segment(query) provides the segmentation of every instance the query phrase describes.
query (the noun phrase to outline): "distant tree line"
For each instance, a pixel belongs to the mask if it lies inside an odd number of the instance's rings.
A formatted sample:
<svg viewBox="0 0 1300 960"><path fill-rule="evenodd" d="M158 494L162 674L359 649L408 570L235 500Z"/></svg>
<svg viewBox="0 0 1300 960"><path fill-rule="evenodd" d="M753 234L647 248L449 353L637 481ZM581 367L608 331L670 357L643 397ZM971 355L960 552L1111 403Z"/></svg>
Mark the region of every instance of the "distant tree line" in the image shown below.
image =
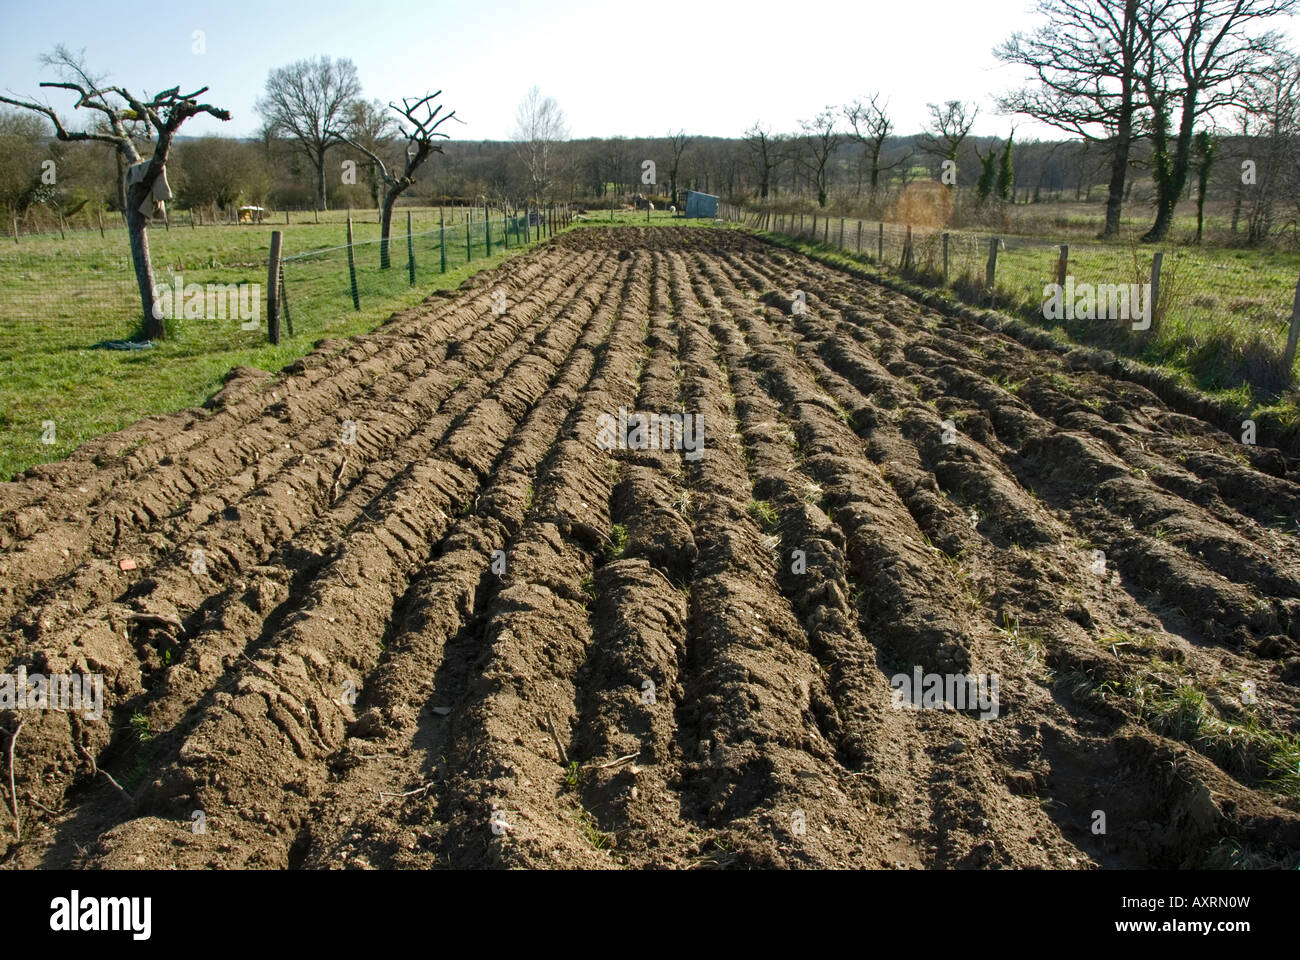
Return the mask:
<svg viewBox="0 0 1300 960"><path fill-rule="evenodd" d="M271 70L257 108L262 122L256 138L177 137L167 165L176 207L215 215L246 203L281 209L380 207L387 222L396 204L500 202L517 206L556 199L603 208L643 200L679 206L690 189L786 209L898 219L914 215L916 195L939 196L945 223L1004 223L1010 206L1060 200L1096 202L1105 210L1101 236L1116 237L1126 203L1154 211L1144 240L1166 238L1179 202L1194 202L1200 240L1208 197L1242 243L1258 243L1283 234L1295 241L1300 214L1300 62L1269 25L1296 10L1300 0L1039 0L1039 26L1013 34L993 51L995 58L1023 69L1029 81L993 99L996 112L1056 127L1065 139L989 138L971 133L982 105L956 100L929 104L925 130L901 134L884 93L874 92L848 103L812 108L796 130L782 131L756 121L743 137L730 139L677 131L650 138L570 139L562 109L535 87L518 106L515 132L509 141L457 141L433 93L409 90L401 102L367 99L350 60L307 60ZM87 207L120 212L125 207L122 161L95 143L63 143L38 113L0 110L0 209L17 218ZM52 184L41 177L44 161L54 160L61 174ZM419 103L433 126L422 131L410 109ZM652 183L644 161L654 161Z"/></svg>

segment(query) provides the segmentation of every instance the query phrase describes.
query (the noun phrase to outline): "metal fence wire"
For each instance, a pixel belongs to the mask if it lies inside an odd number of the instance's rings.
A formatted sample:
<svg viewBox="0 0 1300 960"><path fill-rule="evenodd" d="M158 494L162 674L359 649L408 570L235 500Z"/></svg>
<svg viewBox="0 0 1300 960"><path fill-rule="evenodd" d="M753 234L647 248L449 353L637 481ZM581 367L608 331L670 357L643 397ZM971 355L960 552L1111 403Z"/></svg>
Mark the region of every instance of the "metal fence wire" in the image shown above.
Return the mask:
<svg viewBox="0 0 1300 960"><path fill-rule="evenodd" d="M300 221L294 226L213 224L191 226L153 224L149 233L154 280L171 339L193 342L193 350L252 347L267 341L269 258L272 230L283 230L279 300L285 330L291 335L317 337L330 334L357 311L390 311L420 301L442 276L492 254L536 243L569 219L566 210L544 210L531 224L525 211L485 219L483 208L416 209L408 236L407 209L394 211L387 268L382 267L377 213L371 212L363 225L358 219L351 246L347 221ZM76 350L134 337L141 331L142 309L125 227L105 224L105 228L42 235L16 234L0 248L0 307L8 322L0 326L0 362L39 341L45 350ZM254 306L257 322L244 322L239 307ZM218 300L215 310L212 291L231 291L234 301ZM207 292L206 298L189 295L194 288ZM336 242L320 244L328 236Z"/></svg>
<svg viewBox="0 0 1300 960"><path fill-rule="evenodd" d="M948 288L962 300L978 306L994 305L1037 316L1049 325L1112 324L1115 330L1128 329L1129 319L1104 315L1113 310L1117 288L1141 298L1153 297L1151 315L1165 336L1186 341L1188 349L1213 348L1215 344L1252 342L1282 352L1299 292L1294 257L1268 251L1207 249L1174 245L1165 249L1137 243L1058 243L1046 238L981 233L869 220L757 211L729 205L724 213L728 219L858 256L872 264L929 285ZM1129 303L1132 315L1143 300ZM1067 309L1072 316L1056 317Z"/></svg>
<svg viewBox="0 0 1300 960"><path fill-rule="evenodd" d="M415 286L504 249L524 246L537 240L542 224L530 228L524 215L486 220L464 220L417 232L394 228L389 244L387 269L382 264L382 240L373 239L286 253L282 256L282 304L288 324L309 329L313 318L398 299Z"/></svg>

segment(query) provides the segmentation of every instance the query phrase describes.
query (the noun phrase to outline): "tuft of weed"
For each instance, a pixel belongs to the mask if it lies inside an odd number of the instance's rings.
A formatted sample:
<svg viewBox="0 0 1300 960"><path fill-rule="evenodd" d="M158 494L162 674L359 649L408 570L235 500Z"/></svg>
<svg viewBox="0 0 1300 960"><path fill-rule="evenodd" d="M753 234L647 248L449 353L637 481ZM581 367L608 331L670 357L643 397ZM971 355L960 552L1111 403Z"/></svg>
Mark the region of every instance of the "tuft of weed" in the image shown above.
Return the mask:
<svg viewBox="0 0 1300 960"><path fill-rule="evenodd" d="M153 737L150 718L144 713L137 711L132 716L129 722L130 727L138 742L143 743L148 743Z"/></svg>
<svg viewBox="0 0 1300 960"><path fill-rule="evenodd" d="M769 501L754 500L749 502L747 509L748 514L756 520L765 530L775 525L779 518L779 513Z"/></svg>
<svg viewBox="0 0 1300 960"><path fill-rule="evenodd" d="M600 830L593 816L587 810L580 810L577 814L577 818L581 827L584 837L593 848L599 851L613 846L614 835Z"/></svg>
<svg viewBox="0 0 1300 960"><path fill-rule="evenodd" d="M997 628L1003 637L1003 641L1016 649L1027 664L1035 664L1042 658L1045 648L1045 643L1041 636L1035 633L1022 629L1018 618L1011 618L1003 611L1001 618L1001 625Z"/></svg>
<svg viewBox="0 0 1300 960"><path fill-rule="evenodd" d="M608 561L614 561L620 559L625 553L628 541L628 532L626 526L622 524L612 524L611 538L606 550L606 557Z"/></svg>

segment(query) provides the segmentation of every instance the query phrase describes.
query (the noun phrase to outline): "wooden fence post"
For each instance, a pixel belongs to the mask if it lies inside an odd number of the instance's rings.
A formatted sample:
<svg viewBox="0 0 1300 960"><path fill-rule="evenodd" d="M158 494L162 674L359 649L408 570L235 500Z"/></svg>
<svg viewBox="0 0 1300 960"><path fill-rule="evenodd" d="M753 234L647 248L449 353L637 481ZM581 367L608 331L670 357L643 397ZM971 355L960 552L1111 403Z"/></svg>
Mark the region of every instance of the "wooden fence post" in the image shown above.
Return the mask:
<svg viewBox="0 0 1300 960"><path fill-rule="evenodd" d="M945 286L948 282L949 276L949 233L945 232L942 235L942 279Z"/></svg>
<svg viewBox="0 0 1300 960"><path fill-rule="evenodd" d="M102 239L105 235L102 218L102 211L97 211L97 220L100 234ZM192 214L191 219L192 221Z"/></svg>
<svg viewBox="0 0 1300 960"><path fill-rule="evenodd" d="M844 229L845 219L841 216L839 226L839 241L838 245L840 249L844 249Z"/></svg>
<svg viewBox="0 0 1300 960"><path fill-rule="evenodd" d="M472 259L472 252L471 229L470 219L468 214L465 219L466 246L467 252L467 265Z"/></svg>
<svg viewBox="0 0 1300 960"><path fill-rule="evenodd" d="M355 310L359 312L360 308L359 301L359 294L356 273L354 251L353 224L350 212L347 217L347 247L351 294Z"/></svg>
<svg viewBox="0 0 1300 960"><path fill-rule="evenodd" d="M991 237L990 241L989 254L986 269L986 289L991 295L994 288L996 268L996 264L999 242L998 237Z"/></svg>
<svg viewBox="0 0 1300 960"><path fill-rule="evenodd" d="M17 218L15 217L12 221L13 238L16 245L19 243L18 237Z"/></svg>
<svg viewBox="0 0 1300 960"><path fill-rule="evenodd" d="M440 205L439 209L440 225L440 271L445 274L447 267L445 229L445 212Z"/></svg>
<svg viewBox="0 0 1300 960"><path fill-rule="evenodd" d="M883 247L884 225L882 221L878 225L878 252L877 259L880 264L883 265Z"/></svg>
<svg viewBox="0 0 1300 960"><path fill-rule="evenodd" d="M1288 383L1290 381L1297 351L1297 343L1300 338L1300 280L1298 280L1291 318L1288 338L1285 353L1283 370Z"/></svg>
<svg viewBox="0 0 1300 960"><path fill-rule="evenodd" d="M863 225L861 220L857 220L856 241L856 252L860 257L862 248L862 229Z"/></svg>
<svg viewBox="0 0 1300 960"><path fill-rule="evenodd" d="M912 264L912 252L913 248L912 229L912 225L907 223L903 251L900 263L900 269L906 271L910 269Z"/></svg>
<svg viewBox="0 0 1300 960"><path fill-rule="evenodd" d="M1163 259L1163 251L1154 252L1151 271L1150 292L1150 321L1146 329L1155 324L1157 316L1157 309L1159 301L1160 277Z"/></svg>
<svg viewBox="0 0 1300 960"><path fill-rule="evenodd" d="M271 237L270 257L268 267L267 313L269 339L271 344L278 345L280 341L279 316L279 282L281 266L282 231L273 231Z"/></svg>
<svg viewBox="0 0 1300 960"><path fill-rule="evenodd" d="M1058 250L1060 250L1056 273L1056 282L1061 289L1064 290L1068 266L1069 248L1068 244L1061 244Z"/></svg>

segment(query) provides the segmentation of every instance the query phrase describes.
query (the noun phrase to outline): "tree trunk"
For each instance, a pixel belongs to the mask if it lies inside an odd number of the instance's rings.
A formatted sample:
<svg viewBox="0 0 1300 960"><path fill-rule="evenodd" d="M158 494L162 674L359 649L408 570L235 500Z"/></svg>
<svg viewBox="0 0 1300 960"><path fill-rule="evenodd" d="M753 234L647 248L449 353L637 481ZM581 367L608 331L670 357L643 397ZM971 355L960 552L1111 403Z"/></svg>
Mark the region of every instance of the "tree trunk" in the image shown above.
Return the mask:
<svg viewBox="0 0 1300 960"><path fill-rule="evenodd" d="M152 340L165 339L165 326L163 318L154 314L157 297L153 275L147 233L147 218L138 210L148 193L137 186L128 191L126 215L133 265L139 291L144 319L143 331L146 338Z"/></svg>
<svg viewBox="0 0 1300 960"><path fill-rule="evenodd" d="M381 220L381 240L380 245L381 269L386 270L390 268L390 236L392 213L398 194L392 191L388 191L384 199Z"/></svg>
<svg viewBox="0 0 1300 960"><path fill-rule="evenodd" d="M1130 143L1129 121L1121 119L1112 156L1111 173L1107 194L1105 223L1099 239L1113 239L1119 235L1121 222Z"/></svg>
<svg viewBox="0 0 1300 960"><path fill-rule="evenodd" d="M127 212L126 168L128 164L120 150L115 154L117 169L117 198L122 215L126 220Z"/></svg>
<svg viewBox="0 0 1300 960"><path fill-rule="evenodd" d="M1195 101L1190 93L1184 103L1173 156L1162 166L1158 161L1156 166L1157 206L1156 218L1152 226L1142 238L1143 242L1159 242L1166 239L1171 228L1177 203L1183 190L1190 161L1190 150L1195 113Z"/></svg>
<svg viewBox="0 0 1300 960"><path fill-rule="evenodd" d="M323 152L318 156L316 166L318 194L318 203L317 210L322 211L327 210L327 196L325 174L325 163Z"/></svg>
<svg viewBox="0 0 1300 960"><path fill-rule="evenodd" d="M1195 241L1198 245L1202 243L1203 233L1204 213L1205 195L1208 187L1209 171L1209 163L1208 159L1199 172L1198 179L1197 208L1197 224Z"/></svg>

